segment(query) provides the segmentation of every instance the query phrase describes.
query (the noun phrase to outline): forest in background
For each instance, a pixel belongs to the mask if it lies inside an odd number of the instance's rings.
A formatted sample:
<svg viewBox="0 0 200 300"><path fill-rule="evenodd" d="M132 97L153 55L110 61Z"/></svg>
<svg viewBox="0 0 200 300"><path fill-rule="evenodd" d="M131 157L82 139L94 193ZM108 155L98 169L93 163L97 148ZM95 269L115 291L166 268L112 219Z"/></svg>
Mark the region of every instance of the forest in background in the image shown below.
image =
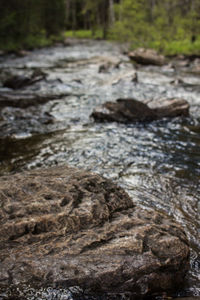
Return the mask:
<svg viewBox="0 0 200 300"><path fill-rule="evenodd" d="M132 48L143 47L149 47L154 48L166 54L195 54L200 55L200 0L90 0L1 0L0 5L0 49L5 50L13 50L26 48L31 49L37 47L46 46L56 41L62 40L69 36L95 38L101 38L125 42L129 42Z"/></svg>

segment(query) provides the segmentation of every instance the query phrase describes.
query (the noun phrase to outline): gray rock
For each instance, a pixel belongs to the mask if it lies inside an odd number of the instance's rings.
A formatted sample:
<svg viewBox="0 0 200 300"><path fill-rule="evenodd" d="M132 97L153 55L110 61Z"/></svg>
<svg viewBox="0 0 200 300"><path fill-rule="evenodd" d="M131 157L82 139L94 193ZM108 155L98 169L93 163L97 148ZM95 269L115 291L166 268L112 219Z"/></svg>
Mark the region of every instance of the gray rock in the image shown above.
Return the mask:
<svg viewBox="0 0 200 300"><path fill-rule="evenodd" d="M92 293L130 293L132 298L170 290L175 289L183 282L188 266L189 249L187 239L181 227L168 216L151 210L145 210L138 207L122 188L118 187L109 180L105 179L98 175L68 167L57 167L44 170L36 170L8 176L0 177L0 293L9 286L28 285L36 287L43 287L47 286L62 287L79 286Z"/></svg>

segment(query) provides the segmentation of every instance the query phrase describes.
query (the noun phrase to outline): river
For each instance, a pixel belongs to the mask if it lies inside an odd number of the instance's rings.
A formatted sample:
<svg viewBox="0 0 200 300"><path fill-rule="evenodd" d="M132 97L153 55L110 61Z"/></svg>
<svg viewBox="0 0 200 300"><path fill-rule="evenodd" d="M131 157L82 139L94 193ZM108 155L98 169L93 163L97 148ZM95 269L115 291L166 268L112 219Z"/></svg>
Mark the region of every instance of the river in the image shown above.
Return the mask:
<svg viewBox="0 0 200 300"><path fill-rule="evenodd" d="M112 179L120 185L138 202L141 207L152 207L174 217L184 228L190 242L191 252L190 267L185 286L177 292L176 297L195 296L200 296L200 154L200 63L197 59L184 64L184 60L171 61L163 67L147 66L135 66L124 53L121 45L101 41L84 41L64 46L60 44L50 48L35 50L22 58L12 54L0 57L0 80L9 73L29 76L34 70L39 69L46 74L46 79L20 89L16 91L0 86L0 95L6 93L22 96L29 94L51 99L41 104L30 105L11 104L2 106L0 110L0 173L2 175L29 169L67 164L93 171ZM190 117L184 118L165 119L145 124L138 124L96 123L89 117L95 107L105 102L129 97L147 102L152 99L177 97L186 99L190 104ZM137 71L138 83L132 80ZM49 295L46 299L60 299ZM51 290L48 295L55 293Z"/></svg>

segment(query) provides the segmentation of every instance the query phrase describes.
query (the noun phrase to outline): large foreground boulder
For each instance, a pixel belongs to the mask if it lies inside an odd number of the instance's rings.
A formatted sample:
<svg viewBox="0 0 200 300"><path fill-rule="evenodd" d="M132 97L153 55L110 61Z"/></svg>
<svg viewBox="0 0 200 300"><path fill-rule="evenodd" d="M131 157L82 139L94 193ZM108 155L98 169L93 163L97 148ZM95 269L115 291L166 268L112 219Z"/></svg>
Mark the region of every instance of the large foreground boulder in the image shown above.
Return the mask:
<svg viewBox="0 0 200 300"><path fill-rule="evenodd" d="M150 210L145 210L136 206L124 190L100 176L68 167L58 167L45 170L31 171L20 174L0 177L0 291L10 287L24 284L37 287L54 286L64 287L79 286L94 294L104 293L131 292L132 298L171 290L181 284L188 268L189 249L185 234L179 225L166 215Z"/></svg>
<svg viewBox="0 0 200 300"><path fill-rule="evenodd" d="M139 48L134 51L128 53L129 58L139 64L146 65L154 65L161 66L165 64L166 62L166 60L164 56L159 54L153 49L152 49Z"/></svg>
<svg viewBox="0 0 200 300"><path fill-rule="evenodd" d="M152 101L148 105L137 100L131 98L129 99L118 99L114 102L107 102L100 106L94 109L91 115L95 121L100 122L113 122L126 123L143 122L147 122L167 117L169 118L179 116L188 116L189 112L189 105L187 101L183 99L164 99Z"/></svg>

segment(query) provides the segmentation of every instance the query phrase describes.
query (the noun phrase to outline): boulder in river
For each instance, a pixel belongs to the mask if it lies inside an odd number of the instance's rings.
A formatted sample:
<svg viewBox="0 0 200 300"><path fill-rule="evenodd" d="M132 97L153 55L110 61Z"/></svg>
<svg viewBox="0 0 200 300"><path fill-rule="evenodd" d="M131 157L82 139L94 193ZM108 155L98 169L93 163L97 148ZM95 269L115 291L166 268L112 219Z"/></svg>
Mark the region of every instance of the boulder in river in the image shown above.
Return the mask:
<svg viewBox="0 0 200 300"><path fill-rule="evenodd" d="M140 48L128 53L129 58L139 64L146 65L154 65L161 66L165 64L166 62L166 60L164 56L159 54L154 50L152 49L151 49Z"/></svg>
<svg viewBox="0 0 200 300"><path fill-rule="evenodd" d="M68 167L56 167L44 170L29 171L19 174L0 177L0 293L12 286L30 285L36 287L43 287L47 286L60 287L80 286L85 290L94 294L101 293L130 293L133 299L152 294L175 289L183 282L188 266L189 249L186 236L182 228L168 216L150 209L146 210L137 206L124 190L108 180L98 175Z"/></svg>
<svg viewBox="0 0 200 300"><path fill-rule="evenodd" d="M126 123L143 122L147 122L159 119L166 117L187 116L189 113L189 105L187 101L183 99L163 99L151 101L149 105L132 98L128 99L118 99L114 102L107 102L102 105L98 107L92 112L91 117L93 117L95 121L100 122L113 122Z"/></svg>
<svg viewBox="0 0 200 300"><path fill-rule="evenodd" d="M156 117L155 113L145 104L141 102L134 99L117 99L116 102L107 102L105 103L101 106L96 108L91 115L96 121L103 122L107 121L110 122L116 121L117 122L126 123L130 123L140 121L151 121L155 119Z"/></svg>

